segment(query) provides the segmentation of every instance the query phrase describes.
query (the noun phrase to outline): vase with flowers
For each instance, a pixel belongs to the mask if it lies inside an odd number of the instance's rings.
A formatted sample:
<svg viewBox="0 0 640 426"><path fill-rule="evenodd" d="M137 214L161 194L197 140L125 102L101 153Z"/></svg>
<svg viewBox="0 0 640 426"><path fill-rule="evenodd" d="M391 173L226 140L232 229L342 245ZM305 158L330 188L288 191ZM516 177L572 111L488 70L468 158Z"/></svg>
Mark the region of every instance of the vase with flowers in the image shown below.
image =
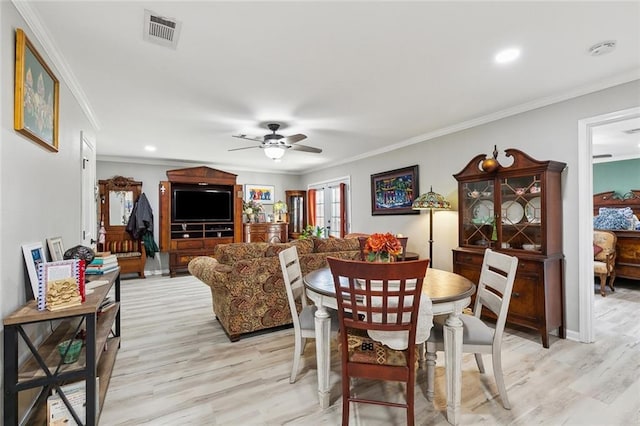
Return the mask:
<svg viewBox="0 0 640 426"><path fill-rule="evenodd" d="M396 257L402 253L402 246L399 240L392 233L374 233L367 238L364 251L366 256L366 260L370 262L392 262Z"/></svg>
<svg viewBox="0 0 640 426"><path fill-rule="evenodd" d="M262 212L264 212L264 207L259 202L252 200L247 201L243 201L243 212L247 217L249 223L256 222L257 215Z"/></svg>

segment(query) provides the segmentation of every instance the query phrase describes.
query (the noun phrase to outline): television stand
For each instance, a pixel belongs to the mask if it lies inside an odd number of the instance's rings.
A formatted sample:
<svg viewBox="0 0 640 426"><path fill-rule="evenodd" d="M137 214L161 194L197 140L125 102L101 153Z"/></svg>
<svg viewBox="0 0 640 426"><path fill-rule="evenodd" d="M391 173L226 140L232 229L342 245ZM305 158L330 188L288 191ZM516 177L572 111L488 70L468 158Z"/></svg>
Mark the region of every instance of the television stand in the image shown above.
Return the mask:
<svg viewBox="0 0 640 426"><path fill-rule="evenodd" d="M198 256L212 256L216 245L242 241L242 186L236 184L236 175L207 167L200 167L172 170L167 171L168 181L160 181L159 194L160 218L159 224L160 232L160 250L169 252L169 272L171 277L175 277L179 273L187 271L187 266L191 259ZM233 195L232 221L174 221L173 209L175 204L173 187L183 189L201 189L209 185L221 189L229 190Z"/></svg>

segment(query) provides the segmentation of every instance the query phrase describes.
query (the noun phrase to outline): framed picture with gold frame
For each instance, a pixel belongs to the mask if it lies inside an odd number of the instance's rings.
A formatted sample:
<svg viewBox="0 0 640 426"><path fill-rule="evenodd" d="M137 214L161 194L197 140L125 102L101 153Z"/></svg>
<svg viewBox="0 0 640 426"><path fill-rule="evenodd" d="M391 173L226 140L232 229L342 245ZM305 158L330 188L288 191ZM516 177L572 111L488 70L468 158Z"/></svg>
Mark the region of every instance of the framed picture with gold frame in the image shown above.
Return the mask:
<svg viewBox="0 0 640 426"><path fill-rule="evenodd" d="M59 85L59 81L22 30L17 28L16 37L15 79L14 104L14 129L52 152L58 152Z"/></svg>

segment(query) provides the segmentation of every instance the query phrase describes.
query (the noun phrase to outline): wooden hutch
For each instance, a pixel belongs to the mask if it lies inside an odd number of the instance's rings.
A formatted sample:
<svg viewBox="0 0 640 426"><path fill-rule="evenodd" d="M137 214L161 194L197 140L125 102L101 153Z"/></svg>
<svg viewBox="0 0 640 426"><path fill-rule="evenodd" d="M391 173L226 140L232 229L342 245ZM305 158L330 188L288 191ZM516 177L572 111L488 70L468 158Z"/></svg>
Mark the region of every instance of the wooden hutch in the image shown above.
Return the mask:
<svg viewBox="0 0 640 426"><path fill-rule="evenodd" d="M135 240L126 229L132 210L142 193L142 182L124 176L115 176L110 179L104 180L99 180L99 192L100 200L98 213L105 232L105 241L99 245L99 249L105 251L111 251L113 246L123 245L127 242L137 241L137 246L128 251L122 250L113 250L117 257L121 274L137 273L139 278L145 278L144 270L146 263L146 250L141 239Z"/></svg>
<svg viewBox="0 0 640 426"><path fill-rule="evenodd" d="M160 239L160 250L169 253L169 264L170 276L174 277L178 271L185 271L190 260L197 256L212 255L214 247L218 244L242 241L242 186L236 184L236 175L204 166L172 170L166 172L168 180L159 182L159 197L160 219L159 225ZM176 217L174 198L177 188L196 191L211 188L230 193L231 212L230 217L223 220L206 220L206 214L202 215L203 220L194 219L182 220Z"/></svg>
<svg viewBox="0 0 640 426"><path fill-rule="evenodd" d="M515 281L507 321L511 324L535 330L540 333L544 347L549 348L549 333L557 328L560 338L565 338L563 289L564 285L564 256L562 250L562 209L561 174L565 167L564 163L553 161L538 161L515 149L506 149L506 156L514 158L511 166L503 167L493 159L487 159L484 154L474 157L455 177L458 182L459 212L459 247L453 250L453 272L463 275L474 282L478 282L484 251L487 247L519 258L518 270Z"/></svg>

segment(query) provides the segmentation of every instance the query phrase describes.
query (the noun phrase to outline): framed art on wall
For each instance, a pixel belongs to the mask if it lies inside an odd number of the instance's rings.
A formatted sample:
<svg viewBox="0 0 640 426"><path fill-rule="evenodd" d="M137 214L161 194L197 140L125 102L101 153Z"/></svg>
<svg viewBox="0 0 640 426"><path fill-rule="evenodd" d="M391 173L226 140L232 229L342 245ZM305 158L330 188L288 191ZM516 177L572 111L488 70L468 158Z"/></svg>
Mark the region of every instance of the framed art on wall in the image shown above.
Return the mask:
<svg viewBox="0 0 640 426"><path fill-rule="evenodd" d="M261 204L265 205L269 205L274 204L274 195L275 187L272 185L267 185L245 184L244 189L244 201L255 201Z"/></svg>
<svg viewBox="0 0 640 426"><path fill-rule="evenodd" d="M14 102L14 129L51 151L58 152L59 81L21 29L16 29L15 81Z"/></svg>
<svg viewBox="0 0 640 426"><path fill-rule="evenodd" d="M419 210L412 210L412 204L416 196L419 196L418 165L407 167L384 172L371 175L371 197L372 215L419 214Z"/></svg>

